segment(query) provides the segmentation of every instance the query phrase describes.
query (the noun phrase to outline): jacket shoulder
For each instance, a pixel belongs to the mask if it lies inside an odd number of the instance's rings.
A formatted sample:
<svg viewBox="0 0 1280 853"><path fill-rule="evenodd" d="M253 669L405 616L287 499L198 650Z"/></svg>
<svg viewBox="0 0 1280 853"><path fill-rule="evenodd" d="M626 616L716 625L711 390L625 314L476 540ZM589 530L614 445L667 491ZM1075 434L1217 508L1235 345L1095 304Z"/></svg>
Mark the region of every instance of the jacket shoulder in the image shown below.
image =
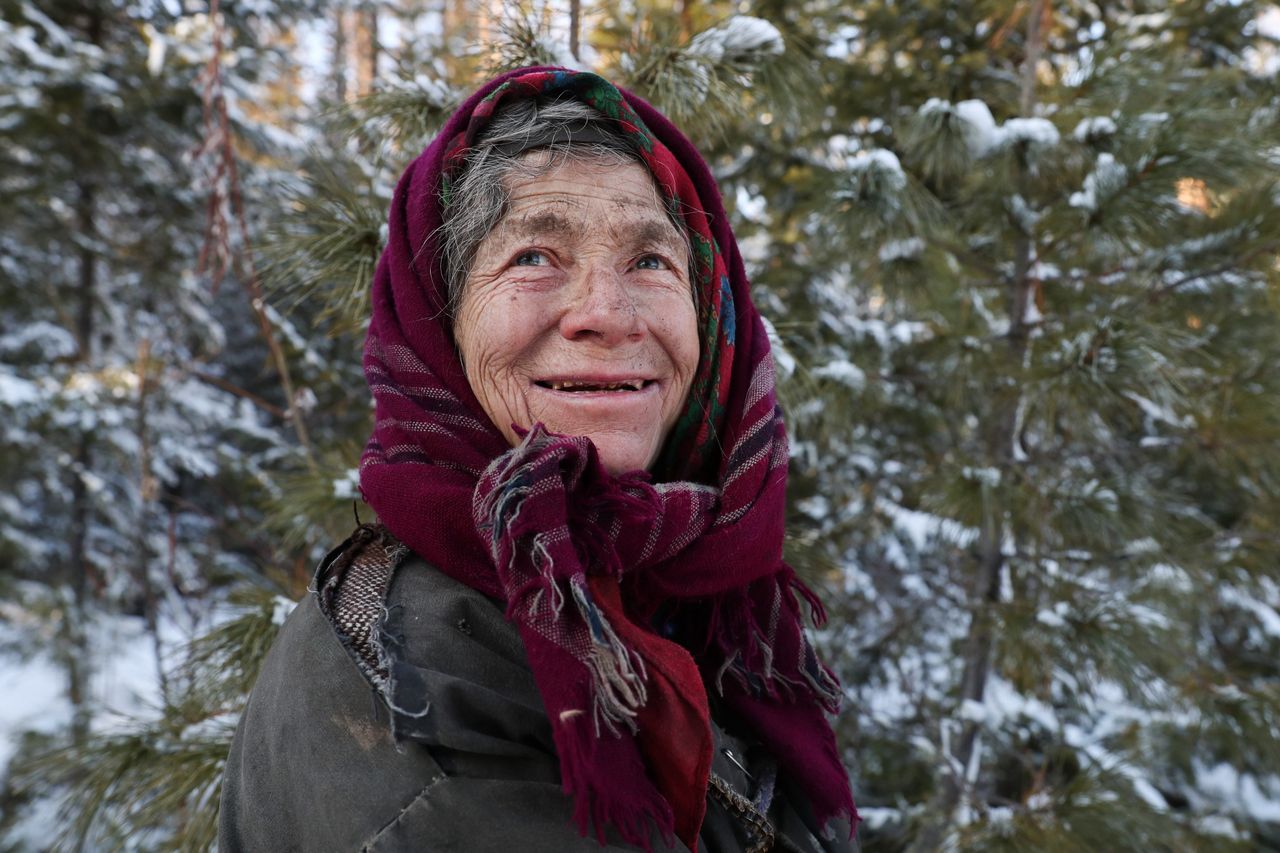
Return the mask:
<svg viewBox="0 0 1280 853"><path fill-rule="evenodd" d="M317 568L311 590L318 606L366 679L377 689L384 688L390 673L378 643L377 626L386 608L388 593L398 568L411 555L410 551L382 525L359 526L348 539L328 553Z"/></svg>
<svg viewBox="0 0 1280 853"><path fill-rule="evenodd" d="M393 707L406 710L417 701L410 686L425 671L509 693L523 682L535 693L524 647L516 627L506 619L504 603L489 597L418 556L381 525L362 525L319 564L312 586L312 595L332 630L373 689Z"/></svg>
<svg viewBox="0 0 1280 853"><path fill-rule="evenodd" d="M427 750L403 750L390 734L385 707L371 697L369 678L352 663L352 648L332 624L316 596L308 596L299 603L281 629L266 658L240 720L225 767L219 817L219 845L223 851L359 849L399 811L414 802L423 790L443 778L443 772ZM335 561L332 553L322 568Z"/></svg>

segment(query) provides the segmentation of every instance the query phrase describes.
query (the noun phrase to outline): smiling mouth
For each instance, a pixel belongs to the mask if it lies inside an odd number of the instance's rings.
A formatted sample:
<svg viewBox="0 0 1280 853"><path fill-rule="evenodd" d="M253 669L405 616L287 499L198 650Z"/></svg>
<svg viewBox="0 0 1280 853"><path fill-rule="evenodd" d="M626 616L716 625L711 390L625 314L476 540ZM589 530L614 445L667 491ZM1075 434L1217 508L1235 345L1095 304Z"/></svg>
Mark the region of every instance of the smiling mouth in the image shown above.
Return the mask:
<svg viewBox="0 0 1280 853"><path fill-rule="evenodd" d="M634 379L611 382L600 382L585 380L541 380L534 382L538 386L552 390L566 392L633 392L638 391L652 384L656 380Z"/></svg>

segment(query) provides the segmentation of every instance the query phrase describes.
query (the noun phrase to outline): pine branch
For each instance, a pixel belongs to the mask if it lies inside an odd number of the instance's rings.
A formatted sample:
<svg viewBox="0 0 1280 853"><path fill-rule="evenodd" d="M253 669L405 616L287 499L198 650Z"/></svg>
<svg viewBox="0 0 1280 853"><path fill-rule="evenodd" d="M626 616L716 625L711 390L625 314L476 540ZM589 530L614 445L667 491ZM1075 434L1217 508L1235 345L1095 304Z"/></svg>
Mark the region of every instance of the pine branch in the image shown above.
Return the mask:
<svg viewBox="0 0 1280 853"><path fill-rule="evenodd" d="M633 22L627 30L613 34L619 41L610 63L627 86L653 103L694 140L721 141L734 123L752 117L751 108L760 105L783 118L789 111L787 104L807 89L799 86L782 91L805 73L803 56L789 56L781 32L770 22L746 16L734 16L685 40L681 38L681 22L678 17L652 13ZM750 87L759 91L758 101L744 97Z"/></svg>
<svg viewBox="0 0 1280 853"><path fill-rule="evenodd" d="M369 179L353 164L328 161L318 154L307 165L303 187L297 190L290 205L294 213L276 228L265 248L264 285L272 294L279 294L290 311L305 306L331 337L363 331L369 312L368 301L374 269L383 246L385 227L382 209L388 200L377 197Z"/></svg>
<svg viewBox="0 0 1280 853"><path fill-rule="evenodd" d="M438 79L402 68L400 77L393 81L382 83L367 94L351 102L341 101L323 114L331 134L340 138L353 137L359 139L361 150L377 152L387 150L401 157L414 156L438 130L461 100L465 93ZM312 161L323 161L318 157L311 157Z"/></svg>

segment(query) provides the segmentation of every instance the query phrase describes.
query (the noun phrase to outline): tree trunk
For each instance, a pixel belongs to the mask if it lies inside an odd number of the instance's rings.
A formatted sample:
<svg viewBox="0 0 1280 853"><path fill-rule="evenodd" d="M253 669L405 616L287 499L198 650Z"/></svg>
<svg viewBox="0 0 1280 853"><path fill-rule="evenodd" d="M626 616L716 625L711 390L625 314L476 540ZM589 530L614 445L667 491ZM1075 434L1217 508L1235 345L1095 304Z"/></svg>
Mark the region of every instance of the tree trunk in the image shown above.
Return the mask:
<svg viewBox="0 0 1280 853"><path fill-rule="evenodd" d="M570 52L575 60L580 60L580 45L579 45L581 21L581 0L570 0L569 46Z"/></svg>
<svg viewBox="0 0 1280 853"><path fill-rule="evenodd" d="M1029 117L1035 105L1037 72L1043 46L1043 21L1047 9L1046 0L1033 0L1027 23L1026 50L1022 78L1020 108L1024 117Z"/></svg>
<svg viewBox="0 0 1280 853"><path fill-rule="evenodd" d="M89 539L92 520L92 498L86 481L93 468L92 434L86 430L79 433L69 483L71 496L68 557L64 580L68 600L61 627L66 663L68 698L72 706L71 735L78 745L87 738L91 714L89 706L89 682L90 664L86 627L91 567L89 557ZM78 364L81 369L89 369L92 365L94 325L97 294L95 249L92 245L95 232L95 188L87 181L78 183L76 204L78 229L83 241L78 254L78 287L76 336L79 345Z"/></svg>
<svg viewBox="0 0 1280 853"><path fill-rule="evenodd" d="M963 647L963 669L960 687L961 706L983 703L994 659L996 610L1001 604L1001 580L1006 567L1004 543L1015 534L1006 525L1007 508L1001 497L984 490L983 521L978 542L977 571L969 590L970 623ZM958 808L973 794L972 788L980 771L980 720L963 713L958 736L950 746L947 766L932 816L910 849L922 852L940 849L948 832L958 824ZM1010 323L1007 339L1010 374L1021 371L1030 339L1025 313L1035 284L1031 274L1035 258L1035 235L1020 234L1014 242L1014 270L1006 285L1005 306ZM997 389L984 442L987 461L1000 472L1002 482L1007 482L1019 459L1014 446L1018 438L1018 413L1023 401L1020 387ZM1023 68L1021 108L1027 117L1035 108L1035 75L1040 53L1045 0L1034 0L1027 23L1028 48ZM1025 183L1026 175L1019 175L1019 184Z"/></svg>
<svg viewBox="0 0 1280 853"><path fill-rule="evenodd" d="M157 494L157 485L151 470L151 448L148 420L150 341L144 338L139 344L136 368L139 384L139 393L135 425L139 446L138 511L134 526L135 578L141 592L144 621L152 640L158 682L162 699L167 704L169 700L168 682L163 659L163 647L158 625L159 599L150 568L152 554L147 542L147 534L149 523L149 509Z"/></svg>
<svg viewBox="0 0 1280 853"><path fill-rule="evenodd" d="M357 76L357 96L368 95L376 82L379 50L378 37L378 13L376 4L368 1L355 14L355 61Z"/></svg>
<svg viewBox="0 0 1280 853"><path fill-rule="evenodd" d="M680 4L679 10L680 32L682 41L686 42L693 36L694 28L694 23L692 14L693 0L683 0Z"/></svg>
<svg viewBox="0 0 1280 853"><path fill-rule="evenodd" d="M347 63L346 10L344 3L340 2L334 5L333 20L334 27L331 64L331 76L334 88L334 96L338 102L346 101L347 93L346 77Z"/></svg>

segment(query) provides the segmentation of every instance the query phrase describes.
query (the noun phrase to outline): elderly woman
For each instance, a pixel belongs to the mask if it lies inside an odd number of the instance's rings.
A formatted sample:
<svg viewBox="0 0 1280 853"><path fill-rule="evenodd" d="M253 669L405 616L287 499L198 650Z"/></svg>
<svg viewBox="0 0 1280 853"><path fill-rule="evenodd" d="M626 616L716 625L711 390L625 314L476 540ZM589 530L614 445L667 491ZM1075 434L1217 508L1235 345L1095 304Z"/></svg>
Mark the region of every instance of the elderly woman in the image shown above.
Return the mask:
<svg viewBox="0 0 1280 853"><path fill-rule="evenodd" d="M769 345L713 180L693 146L651 106L589 73L534 67L492 80L466 101L402 178L394 196L388 244L376 272L364 362L377 420L361 463L361 488L382 524L363 527L322 562L310 597L291 615L266 662L237 732L222 789L222 850L595 850L599 849L848 850L856 814L828 720L839 688L804 637L799 595L820 618L821 608L781 558L788 451L774 390Z"/></svg>

